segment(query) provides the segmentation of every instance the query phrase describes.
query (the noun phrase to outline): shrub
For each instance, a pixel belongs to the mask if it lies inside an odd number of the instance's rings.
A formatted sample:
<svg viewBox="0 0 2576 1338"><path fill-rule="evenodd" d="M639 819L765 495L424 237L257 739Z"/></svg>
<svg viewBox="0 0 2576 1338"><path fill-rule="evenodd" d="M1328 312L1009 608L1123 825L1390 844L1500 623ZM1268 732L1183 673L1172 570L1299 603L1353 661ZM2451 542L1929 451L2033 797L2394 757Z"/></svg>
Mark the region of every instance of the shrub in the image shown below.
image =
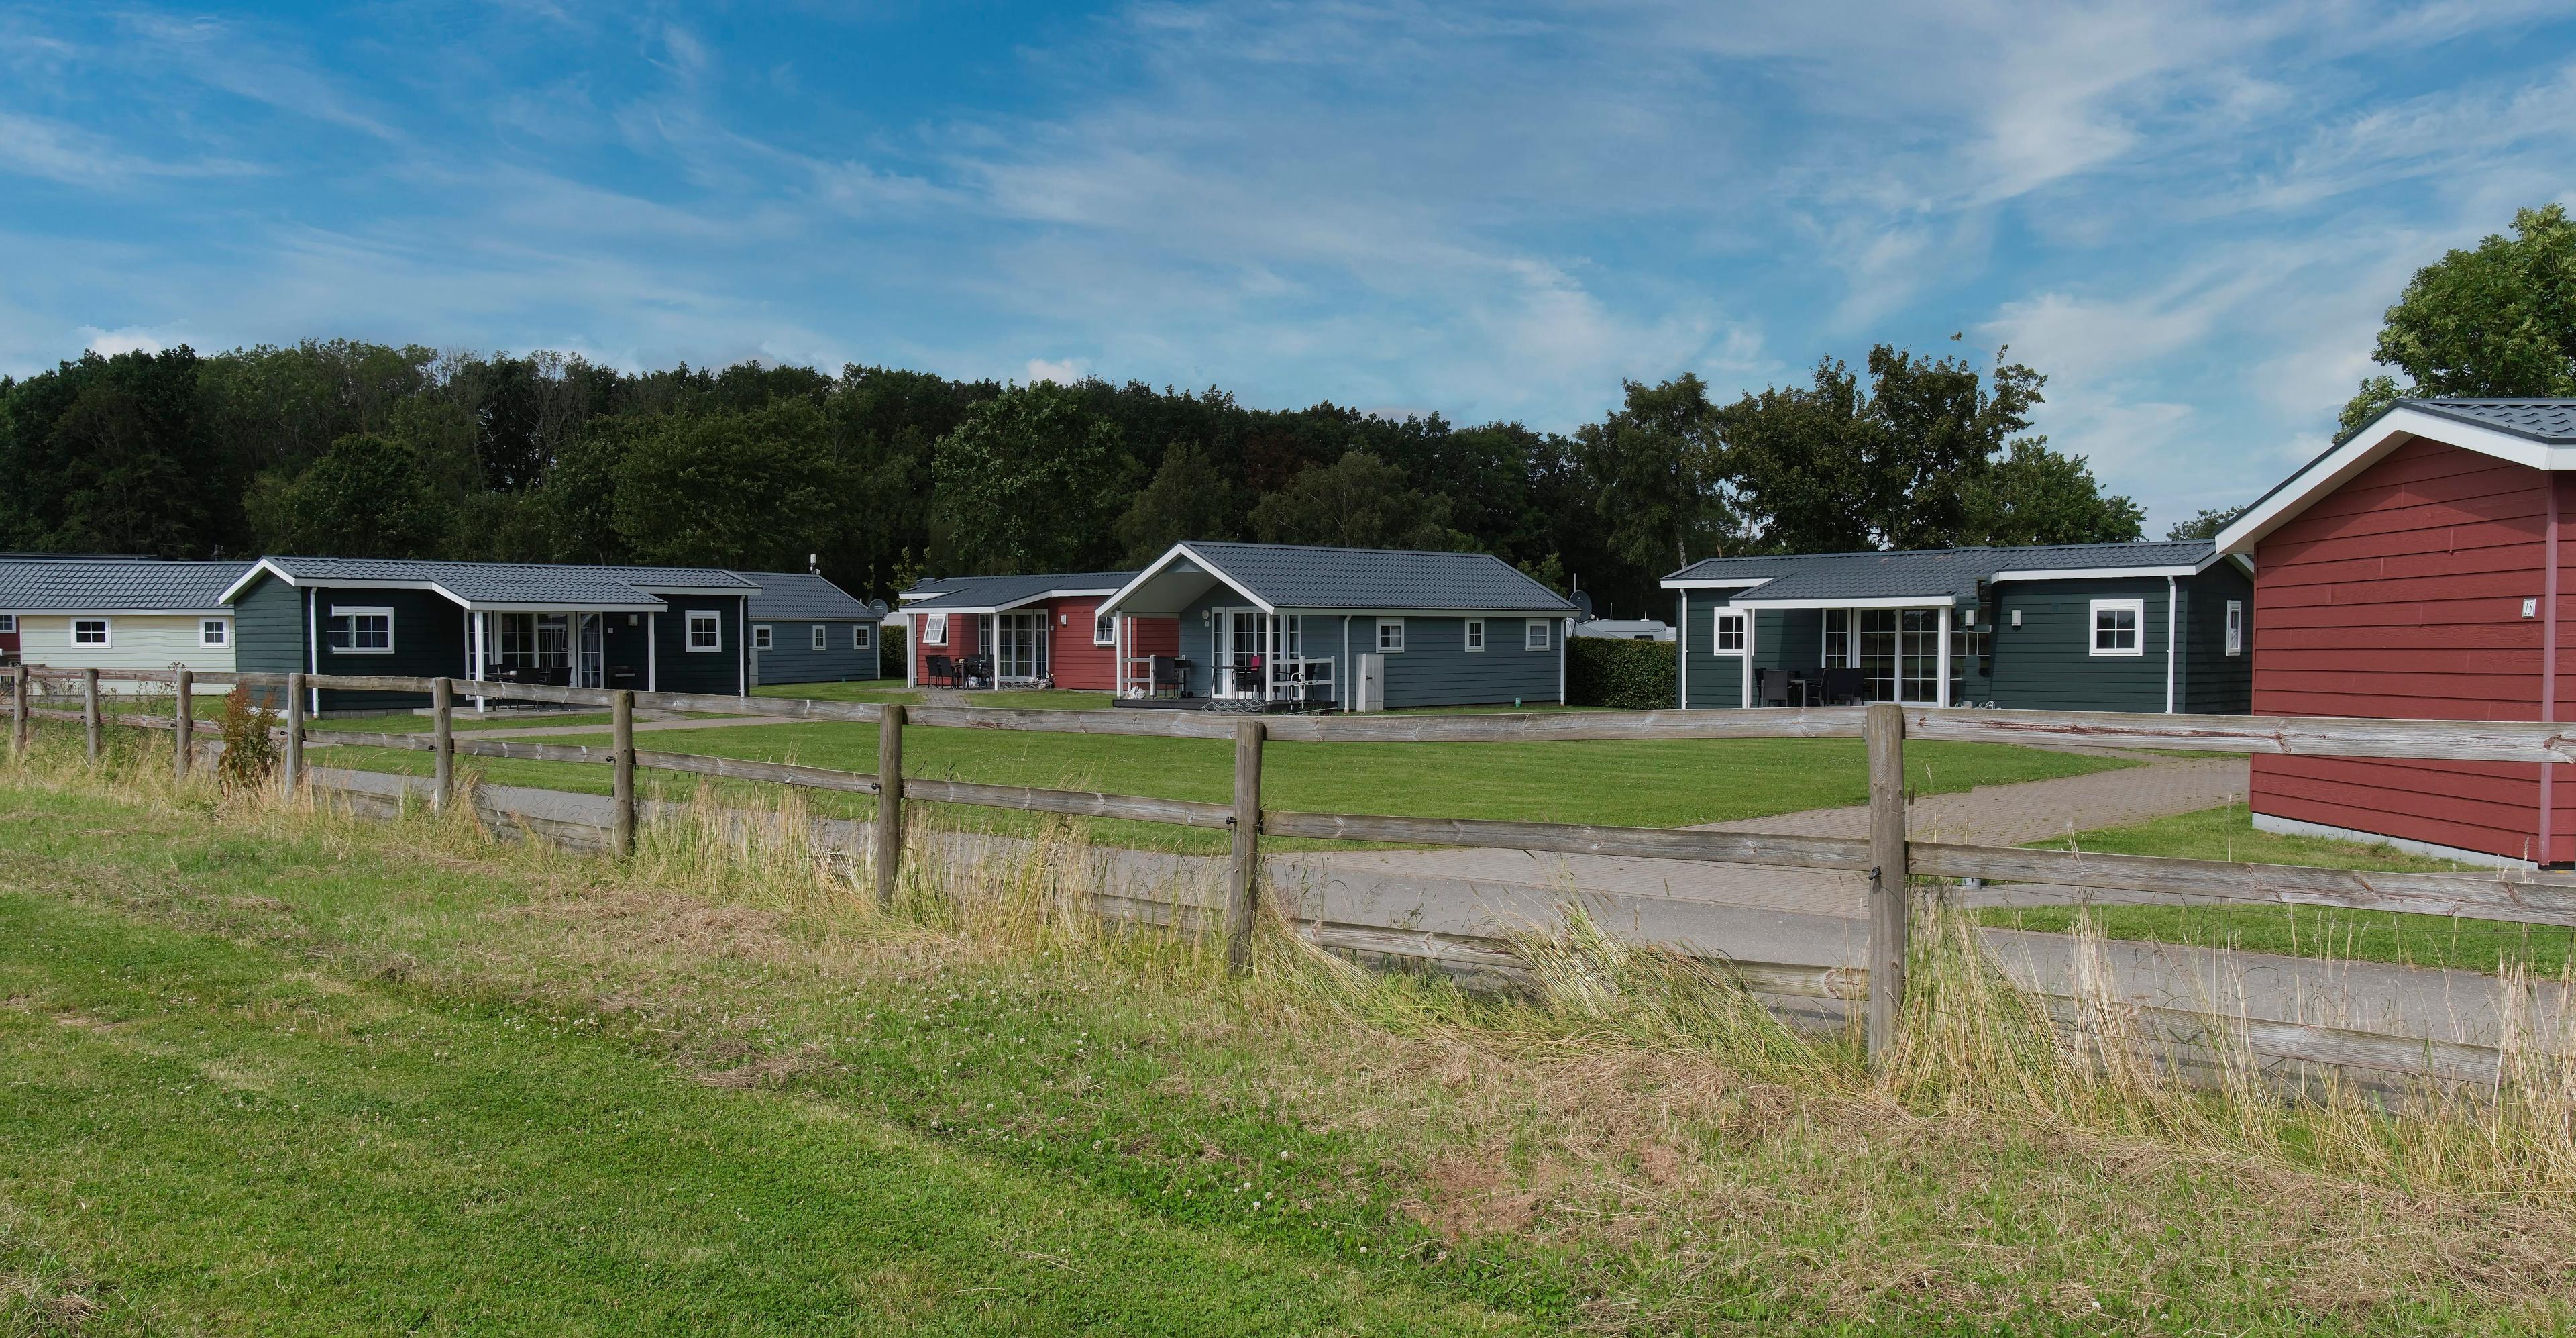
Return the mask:
<svg viewBox="0 0 2576 1338"><path fill-rule="evenodd" d="M1569 704L1634 709L1668 709L1678 704L1678 652L1674 642L1625 640L1594 637L1571 637L1566 644Z"/></svg>
<svg viewBox="0 0 2576 1338"><path fill-rule="evenodd" d="M277 748L270 732L276 721L276 714L264 702L254 708L247 685L237 684L227 696L222 732L224 748L217 768L227 788L251 787L265 782L277 762Z"/></svg>

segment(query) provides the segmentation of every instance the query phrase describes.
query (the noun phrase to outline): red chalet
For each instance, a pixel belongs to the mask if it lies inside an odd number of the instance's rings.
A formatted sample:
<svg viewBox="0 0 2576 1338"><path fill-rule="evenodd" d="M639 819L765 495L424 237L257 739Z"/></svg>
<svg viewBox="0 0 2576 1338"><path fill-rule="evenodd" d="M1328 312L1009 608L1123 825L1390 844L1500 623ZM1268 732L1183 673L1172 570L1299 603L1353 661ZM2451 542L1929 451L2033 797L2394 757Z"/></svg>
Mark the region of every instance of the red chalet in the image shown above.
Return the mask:
<svg viewBox="0 0 2576 1338"><path fill-rule="evenodd" d="M900 615L910 629L906 686L1053 688L1110 691L1116 685L1119 662L1141 663L1156 655L1176 655L1179 637L1176 619L1104 617L1098 607L1138 573L1126 572L933 578L902 593Z"/></svg>
<svg viewBox="0 0 2576 1338"><path fill-rule="evenodd" d="M2576 468L2576 400L2416 399L2402 401L2266 494L2217 537L2218 550L2249 555L2257 573L2252 658L2253 711L2262 714L2502 720L2570 720L2566 616L2571 589L2561 523L2576 503L2567 474ZM2250 804L2256 826L2268 830L2383 839L2427 853L2491 863L2564 864L2576 859L2576 780L2551 765L2259 756L2253 758Z"/></svg>

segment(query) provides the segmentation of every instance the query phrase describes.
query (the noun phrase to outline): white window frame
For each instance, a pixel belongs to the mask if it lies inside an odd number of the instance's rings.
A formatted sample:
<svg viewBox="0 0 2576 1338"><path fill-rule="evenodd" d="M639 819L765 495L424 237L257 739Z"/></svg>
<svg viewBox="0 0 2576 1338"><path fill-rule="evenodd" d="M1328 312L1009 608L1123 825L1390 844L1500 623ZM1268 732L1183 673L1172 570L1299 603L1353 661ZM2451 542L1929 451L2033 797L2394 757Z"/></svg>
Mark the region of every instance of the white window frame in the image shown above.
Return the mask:
<svg viewBox="0 0 2576 1338"><path fill-rule="evenodd" d="M828 628L822 624L816 624L811 626L810 641L812 650L819 652L827 650L828 646Z"/></svg>
<svg viewBox="0 0 2576 1338"><path fill-rule="evenodd" d="M684 652L689 653L720 653L723 649L721 632L723 619L721 610L685 610L684 615ZM698 630L702 620L713 627L709 645L698 645Z"/></svg>
<svg viewBox="0 0 2576 1338"><path fill-rule="evenodd" d="M1552 649L1551 621L1544 619L1530 619L1525 621L1524 649L1531 651L1544 651Z"/></svg>
<svg viewBox="0 0 2576 1338"><path fill-rule="evenodd" d="M1748 654L1749 627L1747 611L1719 608L1714 611L1711 654L1738 656ZM1731 627L1734 643L1731 647L1727 643Z"/></svg>
<svg viewBox="0 0 2576 1338"><path fill-rule="evenodd" d="M1376 654L1397 654L1405 651L1405 618L1378 618L1376 622L1377 632L1374 644Z"/></svg>
<svg viewBox="0 0 2576 1338"><path fill-rule="evenodd" d="M2244 640L2244 609L2242 600L2227 600L2225 607L2225 656L2242 656Z"/></svg>
<svg viewBox="0 0 2576 1338"><path fill-rule="evenodd" d="M18 632L17 615L6 613L0 613L0 634L14 634Z"/></svg>
<svg viewBox="0 0 2576 1338"><path fill-rule="evenodd" d="M112 618L73 618L70 627L71 643L76 647L99 648L113 648ZM82 629L85 624L95 624L99 630L99 638L94 641L82 640Z"/></svg>
<svg viewBox="0 0 2576 1338"><path fill-rule="evenodd" d="M1486 648L1485 619L1465 619L1463 625L1463 645L1466 653L1482 653Z"/></svg>
<svg viewBox="0 0 2576 1338"><path fill-rule="evenodd" d="M925 646L946 646L948 642L948 615L943 613L923 614L923 632L920 642Z"/></svg>
<svg viewBox="0 0 2576 1338"><path fill-rule="evenodd" d="M1095 610L1092 632L1092 644L1097 647L1115 646L1116 642L1116 619L1114 613Z"/></svg>
<svg viewBox="0 0 2576 1338"><path fill-rule="evenodd" d="M330 645L331 631L326 627L323 632L322 649L334 654L375 655L389 655L394 653L396 646L394 610L389 606L334 606L329 606L328 621L335 623L345 618L352 620L348 630L350 644L338 646ZM382 617L385 625L385 645L362 647L355 645L357 630L354 620L360 617Z"/></svg>
<svg viewBox="0 0 2576 1338"><path fill-rule="evenodd" d="M768 651L774 648L774 633L771 625L761 624L752 627L753 649L757 651Z"/></svg>
<svg viewBox="0 0 2576 1338"><path fill-rule="evenodd" d="M230 620L221 618L199 619L199 648L228 648L232 645Z"/></svg>
<svg viewBox="0 0 2576 1338"><path fill-rule="evenodd" d="M865 651L873 648L872 627L865 623L854 623L851 627L851 649L855 651Z"/></svg>
<svg viewBox="0 0 2576 1338"><path fill-rule="evenodd" d="M2088 653L2094 657L2138 657L2144 655L2146 618L2144 597L2094 599L2090 601L2087 622ZM2102 646L2102 614L2124 612L2130 613L2132 644L2126 648L2106 648Z"/></svg>

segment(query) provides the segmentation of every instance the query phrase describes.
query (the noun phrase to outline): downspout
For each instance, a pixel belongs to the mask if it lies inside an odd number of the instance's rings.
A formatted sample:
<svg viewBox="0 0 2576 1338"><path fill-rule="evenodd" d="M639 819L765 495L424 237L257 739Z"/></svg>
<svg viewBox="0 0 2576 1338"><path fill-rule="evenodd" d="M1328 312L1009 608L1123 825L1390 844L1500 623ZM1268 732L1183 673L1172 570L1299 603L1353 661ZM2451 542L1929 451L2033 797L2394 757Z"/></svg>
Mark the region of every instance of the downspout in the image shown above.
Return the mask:
<svg viewBox="0 0 2576 1338"><path fill-rule="evenodd" d="M306 623L308 634L308 674L318 674L318 616L317 587L307 587ZM308 689L308 713L315 717L319 716L318 687Z"/></svg>
<svg viewBox="0 0 2576 1338"><path fill-rule="evenodd" d="M2174 714L2176 710L2176 680L2177 648L2176 642L2178 587L2176 578L2168 575L2168 589L2167 650L2165 673L2165 714Z"/></svg>
<svg viewBox="0 0 2576 1338"><path fill-rule="evenodd" d="M1351 615L1345 614L1343 618L1343 653L1341 661L1335 670L1337 703L1345 710L1349 709L1349 688L1345 686L1356 673L1351 655L1350 632Z"/></svg>
<svg viewBox="0 0 2576 1338"><path fill-rule="evenodd" d="M1569 705L1567 670L1568 645L1574 621L1570 617L1558 621L1559 640L1560 706Z"/></svg>
<svg viewBox="0 0 2576 1338"><path fill-rule="evenodd" d="M1688 710L1688 599L1687 590L1679 592L1679 619L1677 673L1679 684L1679 709Z"/></svg>
<svg viewBox="0 0 2576 1338"><path fill-rule="evenodd" d="M2555 680L2557 651L2560 517L2558 491L2554 473L2544 472L2546 503L2543 640L2541 721L2554 721L2558 714ZM2554 763L2540 763L2537 863L2545 867L2552 862L2553 840Z"/></svg>

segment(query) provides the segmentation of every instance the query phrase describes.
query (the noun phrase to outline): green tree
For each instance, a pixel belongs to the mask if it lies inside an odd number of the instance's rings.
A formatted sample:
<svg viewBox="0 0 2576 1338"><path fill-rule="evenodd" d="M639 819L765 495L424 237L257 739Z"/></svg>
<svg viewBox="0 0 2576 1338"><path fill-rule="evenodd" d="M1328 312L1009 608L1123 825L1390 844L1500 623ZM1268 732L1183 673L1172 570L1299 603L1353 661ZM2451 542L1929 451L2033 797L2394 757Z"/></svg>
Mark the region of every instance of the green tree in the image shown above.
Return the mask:
<svg viewBox="0 0 2576 1338"><path fill-rule="evenodd" d="M2035 437L2013 440L2004 459L1998 461L1967 491L1967 533L1972 543L1996 546L2134 541L2143 535L2143 511L2129 497L2103 494L2086 458L2057 453Z"/></svg>
<svg viewBox="0 0 2576 1338"><path fill-rule="evenodd" d="M1191 539L1225 540L1237 537L1234 520L1237 510L1231 484L1197 446L1183 442L1168 449L1152 479L1115 523L1114 531L1129 565L1142 566L1168 550L1175 543Z"/></svg>
<svg viewBox="0 0 2576 1338"><path fill-rule="evenodd" d="M340 437L323 456L295 471L283 466L260 477L245 502L260 550L271 553L360 557L420 557L441 555L457 515L414 447L374 433Z"/></svg>
<svg viewBox="0 0 2576 1338"><path fill-rule="evenodd" d="M1576 432L1576 455L1591 486L1594 515L1605 526L1609 550L1640 568L1657 572L1673 571L1697 558L1716 555L1728 514L1717 488L1716 413L1699 378L1688 373L1658 385L1624 382L1624 405L1598 424L1586 424Z"/></svg>
<svg viewBox="0 0 2576 1338"><path fill-rule="evenodd" d="M2175 540L2190 539L2212 539L2251 507L2247 504L2231 508L2205 508L2198 511L2189 519L2175 523L2169 527L2167 538Z"/></svg>
<svg viewBox="0 0 2576 1338"><path fill-rule="evenodd" d="M2490 234L2473 250L2453 250L2415 274L2396 303L2388 309L2373 353L2376 361L2403 371L2409 383L2403 390L2388 376L2367 378L2339 416L2339 432L2346 438L2400 396L2564 397L2576 395L2576 226L2562 205L2517 210L2511 237Z"/></svg>
<svg viewBox="0 0 2576 1338"><path fill-rule="evenodd" d="M1410 488L1401 469L1363 451L1350 451L1334 464L1308 469L1259 501L1251 515L1252 529L1262 541L1344 547L1431 550L1475 550L1476 542L1449 527L1450 506L1446 499Z"/></svg>
<svg viewBox="0 0 2576 1338"><path fill-rule="evenodd" d="M1111 555L1111 522L1125 507L1135 471L1116 426L1088 409L1081 389L1044 381L1012 389L973 407L936 447L934 519L952 570L980 574L1076 570L1104 564Z"/></svg>
<svg viewBox="0 0 2576 1338"><path fill-rule="evenodd" d="M13 548L101 551L191 557L242 544L240 466L207 429L199 393L200 359L185 346L159 353L95 354L8 386L0 397L0 544Z"/></svg>
<svg viewBox="0 0 2576 1338"><path fill-rule="evenodd" d="M761 408L667 415L636 435L614 465L613 527L634 559L645 563L802 570L807 554L829 546L845 516L846 481L831 449L824 414L810 399L778 399Z"/></svg>

